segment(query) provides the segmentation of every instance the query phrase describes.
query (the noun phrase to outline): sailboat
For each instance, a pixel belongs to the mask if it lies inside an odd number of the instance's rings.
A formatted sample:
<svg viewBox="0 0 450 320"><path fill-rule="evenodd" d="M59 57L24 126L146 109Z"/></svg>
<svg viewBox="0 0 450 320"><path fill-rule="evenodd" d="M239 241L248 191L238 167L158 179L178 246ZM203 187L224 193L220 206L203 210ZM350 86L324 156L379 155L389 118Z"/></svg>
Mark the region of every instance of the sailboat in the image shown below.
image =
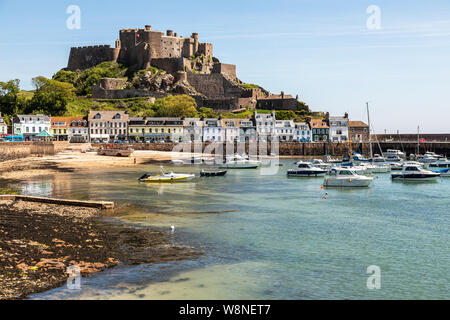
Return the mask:
<svg viewBox="0 0 450 320"><path fill-rule="evenodd" d="M372 165L372 173L387 173L391 172L391 166L387 163L385 158L378 155L374 158L373 154L372 139L371 130L372 126L371 125L370 116L369 103L366 104L367 108L368 121L369 129L369 137L370 153L370 157ZM377 138L378 145L380 149L381 153L382 153L381 147Z"/></svg>

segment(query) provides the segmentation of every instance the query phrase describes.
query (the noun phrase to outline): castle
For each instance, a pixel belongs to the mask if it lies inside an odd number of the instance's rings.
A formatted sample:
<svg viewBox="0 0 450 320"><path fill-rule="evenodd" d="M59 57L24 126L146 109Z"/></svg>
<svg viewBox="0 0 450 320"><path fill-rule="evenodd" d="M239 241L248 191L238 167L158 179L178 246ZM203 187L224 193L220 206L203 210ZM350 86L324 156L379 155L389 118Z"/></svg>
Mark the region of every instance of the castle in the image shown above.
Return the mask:
<svg viewBox="0 0 450 320"><path fill-rule="evenodd" d="M144 29L126 29L120 30L120 38L115 42L115 49L108 45L91 46L72 48L71 51L68 66L68 70L74 71L87 69L103 62L117 62L129 66L135 66L139 69L145 69L151 66L153 60L170 59L170 60L181 59L189 59L194 56L203 55L212 61L213 53L213 45L209 43L200 43L198 33L193 33L191 37L187 38L179 36L171 30L167 30L166 35L162 31L153 31L150 25L146 25Z"/></svg>
<svg viewBox="0 0 450 320"><path fill-rule="evenodd" d="M200 43L198 33L194 33L188 38L182 37L170 29L166 32L154 31L150 25L146 25L144 29L126 29L120 30L120 38L115 42L115 49L108 45L93 46L72 48L71 50L67 69L71 71L82 70L93 67L103 62L116 62L138 70L146 69L152 66L163 70L172 75L176 81L184 81L194 88L198 95L194 96L199 107L205 106L220 111L229 112L249 107L254 108L265 99L265 105L274 109L287 109L297 111L300 105L298 99L283 96L273 96L261 88L249 89L243 88L237 78L235 65L221 63L218 59L213 57L213 45L209 43ZM115 79L104 79L99 85L94 86L93 97L99 99L117 99L146 96L153 97L160 97L162 92L152 92L144 90L126 90L119 88Z"/></svg>

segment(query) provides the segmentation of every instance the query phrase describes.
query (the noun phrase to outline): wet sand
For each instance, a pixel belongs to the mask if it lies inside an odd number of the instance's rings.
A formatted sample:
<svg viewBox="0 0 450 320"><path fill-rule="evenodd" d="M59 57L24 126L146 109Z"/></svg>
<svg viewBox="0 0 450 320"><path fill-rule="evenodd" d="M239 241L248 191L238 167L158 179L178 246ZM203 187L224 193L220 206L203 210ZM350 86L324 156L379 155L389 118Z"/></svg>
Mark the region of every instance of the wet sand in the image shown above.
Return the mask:
<svg viewBox="0 0 450 320"><path fill-rule="evenodd" d="M170 230L162 230L154 228L136 228L103 220L99 210L65 206L22 202L0 201L0 299L22 299L31 294L38 293L64 285L68 278L67 268L71 266L79 266L82 276L86 277L119 264L132 265L152 263L156 264L179 260L194 259L202 254L193 248L174 244Z"/></svg>

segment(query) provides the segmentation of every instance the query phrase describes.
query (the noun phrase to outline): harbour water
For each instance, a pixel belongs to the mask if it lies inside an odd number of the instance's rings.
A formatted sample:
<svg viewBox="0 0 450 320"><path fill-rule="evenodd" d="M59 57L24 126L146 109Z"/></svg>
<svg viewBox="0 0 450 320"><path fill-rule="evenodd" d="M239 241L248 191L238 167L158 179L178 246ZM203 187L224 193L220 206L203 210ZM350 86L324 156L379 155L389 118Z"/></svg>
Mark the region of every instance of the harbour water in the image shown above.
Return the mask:
<svg viewBox="0 0 450 320"><path fill-rule="evenodd" d="M323 178L286 178L286 170L293 167L294 160L283 160L278 173L274 175L260 175L259 170L230 170L226 177L214 178L199 178L190 183L155 185L138 184L137 178L145 172L158 172L159 168L155 166L75 173L66 173L20 184L24 194L81 199L112 200L118 204L116 219L139 226L155 226L170 231L171 226L177 227L172 240L202 249L204 255L198 260L171 263L164 265L121 266L82 280L82 291L71 291L64 287L30 297L34 299L447 299L450 286L450 178L441 178L437 182L417 183L392 182L389 174L378 174L372 187L367 189L321 189ZM381 290L367 289L367 268L373 265L381 267ZM173 169L179 172L199 173L199 167L184 167Z"/></svg>

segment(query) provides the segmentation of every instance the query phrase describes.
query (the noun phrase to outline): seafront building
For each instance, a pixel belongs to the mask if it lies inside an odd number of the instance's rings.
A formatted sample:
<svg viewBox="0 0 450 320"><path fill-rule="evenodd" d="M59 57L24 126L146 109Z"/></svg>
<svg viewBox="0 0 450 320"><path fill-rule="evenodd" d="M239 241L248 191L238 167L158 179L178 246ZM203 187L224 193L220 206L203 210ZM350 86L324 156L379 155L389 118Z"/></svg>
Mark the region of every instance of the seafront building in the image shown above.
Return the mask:
<svg viewBox="0 0 450 320"><path fill-rule="evenodd" d="M305 142L311 142L312 140L312 132L310 127L308 123L304 122L300 123L295 123L294 138L295 141L304 143Z"/></svg>
<svg viewBox="0 0 450 320"><path fill-rule="evenodd" d="M128 133L130 140L137 142L183 142L183 120L180 118L144 118L130 118L129 127L129 133Z"/></svg>
<svg viewBox="0 0 450 320"><path fill-rule="evenodd" d="M295 124L293 120L279 120L275 122L275 134L279 141L282 142L289 142L294 140L294 136Z"/></svg>
<svg viewBox="0 0 450 320"><path fill-rule="evenodd" d="M183 122L183 142L193 142L198 143L203 142L203 131L204 121L199 118L186 118Z"/></svg>
<svg viewBox="0 0 450 320"><path fill-rule="evenodd" d="M328 142L330 139L330 128L328 124L326 119L312 119L310 123L311 128L312 132L312 141L315 142Z"/></svg>
<svg viewBox="0 0 450 320"><path fill-rule="evenodd" d="M87 124L89 123L80 116L78 117L51 117L51 128L50 132L53 136L54 140L59 141L67 141L80 143L81 142L87 142L89 137Z"/></svg>
<svg viewBox="0 0 450 320"><path fill-rule="evenodd" d="M48 115L36 114L38 115L17 115L13 117L13 134L22 135L25 141L30 141L35 140L40 133L46 132L50 135L51 119Z"/></svg>
<svg viewBox="0 0 450 320"><path fill-rule="evenodd" d="M361 121L349 121L349 128L350 140L353 142L365 142L369 141L369 125L368 125Z"/></svg>
<svg viewBox="0 0 450 320"><path fill-rule="evenodd" d="M122 111L90 111L88 116L89 128L90 141L103 141L108 142L111 140L126 140L128 136L128 128L129 116L126 112Z"/></svg>
<svg viewBox="0 0 450 320"><path fill-rule="evenodd" d="M256 127L258 135L261 139L267 140L268 138L269 137L274 135L275 133L275 126L276 118L275 111L269 114L264 114L258 113L256 110L255 115L255 119Z"/></svg>
<svg viewBox="0 0 450 320"><path fill-rule="evenodd" d="M222 122L224 142L239 142L240 140L240 123L242 119L223 119Z"/></svg>
<svg viewBox="0 0 450 320"><path fill-rule="evenodd" d="M89 141L89 127L88 122L85 118L81 117L74 117L70 120L69 129L69 141L72 143L85 143Z"/></svg>
<svg viewBox="0 0 450 320"><path fill-rule="evenodd" d="M6 124L4 119L1 115L1 112L0 115L0 135L6 135L7 133L7 124Z"/></svg>
<svg viewBox="0 0 450 320"><path fill-rule="evenodd" d="M203 141L206 142L223 142L224 140L224 133L223 131L221 119L213 119L209 118L211 119L206 119L204 120L203 133Z"/></svg>
<svg viewBox="0 0 450 320"><path fill-rule="evenodd" d="M329 117L330 133L330 140L333 142L344 142L348 141L349 137L349 120L348 113L344 113L346 114L342 117L338 116L333 116Z"/></svg>
<svg viewBox="0 0 450 320"><path fill-rule="evenodd" d="M258 140L258 136L256 126L254 122L250 119L241 120L240 123L240 142L255 142Z"/></svg>

